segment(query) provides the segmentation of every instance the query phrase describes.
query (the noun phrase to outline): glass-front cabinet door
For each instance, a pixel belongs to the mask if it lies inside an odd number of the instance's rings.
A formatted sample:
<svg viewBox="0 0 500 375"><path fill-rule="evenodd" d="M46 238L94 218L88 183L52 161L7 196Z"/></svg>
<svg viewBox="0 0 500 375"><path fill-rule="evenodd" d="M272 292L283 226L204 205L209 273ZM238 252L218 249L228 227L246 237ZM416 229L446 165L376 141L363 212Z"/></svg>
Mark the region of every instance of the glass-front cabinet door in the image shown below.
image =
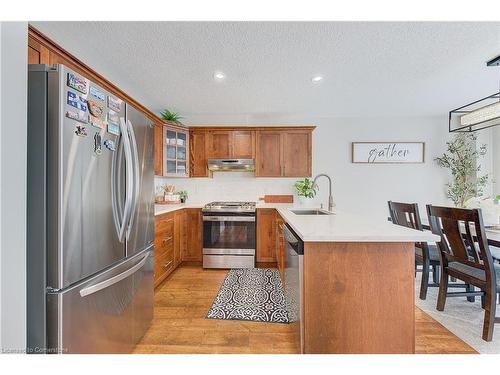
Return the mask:
<svg viewBox="0 0 500 375"><path fill-rule="evenodd" d="M164 165L163 166L163 175L171 177L188 177L189 173L188 168L188 152L189 148L188 141L188 132L186 131L176 129L165 126L163 130L163 143L164 147L163 158Z"/></svg>

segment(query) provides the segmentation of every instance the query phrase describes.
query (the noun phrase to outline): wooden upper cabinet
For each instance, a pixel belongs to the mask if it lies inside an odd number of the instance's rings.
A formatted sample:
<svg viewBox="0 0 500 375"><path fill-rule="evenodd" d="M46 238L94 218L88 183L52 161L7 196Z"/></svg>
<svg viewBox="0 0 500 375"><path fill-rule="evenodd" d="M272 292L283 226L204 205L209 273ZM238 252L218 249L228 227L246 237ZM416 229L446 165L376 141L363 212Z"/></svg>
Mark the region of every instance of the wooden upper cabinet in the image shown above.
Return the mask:
<svg viewBox="0 0 500 375"><path fill-rule="evenodd" d="M188 130L186 130L170 126L162 122L156 122L154 132L154 153L155 157L154 161L155 171L155 175L159 176L178 177L185 177L189 176L188 170L189 142Z"/></svg>
<svg viewBox="0 0 500 375"><path fill-rule="evenodd" d="M233 158L250 159L255 158L255 131L249 131L240 130L232 132L232 149L231 155Z"/></svg>
<svg viewBox="0 0 500 375"><path fill-rule="evenodd" d="M28 64L49 64L49 50L39 42L31 38L28 38Z"/></svg>
<svg viewBox="0 0 500 375"><path fill-rule="evenodd" d="M190 130L191 138L190 148L191 172L190 177L207 177L211 175L207 167L207 159L255 159L255 177L307 177L312 175L312 132L315 127L309 126L300 127L254 127L250 128L240 127L227 127L219 129L212 127L195 127Z"/></svg>
<svg viewBox="0 0 500 375"><path fill-rule="evenodd" d="M312 147L311 143L312 139L310 131L288 131L282 133L282 161L283 163L282 176L287 177L302 177L311 176L312 172L311 170L312 160Z"/></svg>
<svg viewBox="0 0 500 375"><path fill-rule="evenodd" d="M215 159L234 158L251 159L255 157L255 131L237 130L212 130L207 133L207 159Z"/></svg>
<svg viewBox="0 0 500 375"><path fill-rule="evenodd" d="M160 124L155 124L154 131L154 167L155 175L159 176L163 176L163 126Z"/></svg>
<svg viewBox="0 0 500 375"><path fill-rule="evenodd" d="M255 175L258 177L280 177L282 174L281 132L277 131L258 131L257 134L256 157L256 168Z"/></svg>
<svg viewBox="0 0 500 375"><path fill-rule="evenodd" d="M208 177L209 173L207 163L207 154L206 150L207 138L206 140L207 135L205 131L190 131L190 145L189 149L190 155L190 177Z"/></svg>
<svg viewBox="0 0 500 375"><path fill-rule="evenodd" d="M231 145L232 131L212 131L208 133L208 140L207 159L212 159L231 158Z"/></svg>
<svg viewBox="0 0 500 375"><path fill-rule="evenodd" d="M257 137L256 154L256 177L304 177L311 176L312 170L312 130L296 130L289 129L280 131L266 130L258 131Z"/></svg>

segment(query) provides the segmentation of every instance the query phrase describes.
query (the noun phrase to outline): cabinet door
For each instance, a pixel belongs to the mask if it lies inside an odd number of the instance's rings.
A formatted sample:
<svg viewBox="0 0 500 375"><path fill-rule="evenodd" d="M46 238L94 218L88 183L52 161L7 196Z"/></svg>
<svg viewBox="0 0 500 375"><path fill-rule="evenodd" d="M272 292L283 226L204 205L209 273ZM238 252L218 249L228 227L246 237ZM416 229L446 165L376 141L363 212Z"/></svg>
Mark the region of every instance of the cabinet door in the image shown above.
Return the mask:
<svg viewBox="0 0 500 375"><path fill-rule="evenodd" d="M208 154L207 159L231 158L231 138L232 132L228 131L212 131L208 133Z"/></svg>
<svg viewBox="0 0 500 375"><path fill-rule="evenodd" d="M182 218L183 210L179 210L174 212L174 266L176 267L180 264L181 260L181 234L183 222Z"/></svg>
<svg viewBox="0 0 500 375"><path fill-rule="evenodd" d="M154 130L154 165L155 175L159 176L163 175L163 125L155 125Z"/></svg>
<svg viewBox="0 0 500 375"><path fill-rule="evenodd" d="M311 176L311 166L312 162L311 147L311 131L292 131L284 131L282 135L283 163L282 175L285 177L304 177Z"/></svg>
<svg viewBox="0 0 500 375"><path fill-rule="evenodd" d="M232 131L232 158L253 159L255 156L255 131Z"/></svg>
<svg viewBox="0 0 500 375"><path fill-rule="evenodd" d="M257 209L257 237L256 260L258 262L276 262L276 219L275 217L276 209Z"/></svg>
<svg viewBox="0 0 500 375"><path fill-rule="evenodd" d="M187 245L182 255L182 261L201 262L202 260L202 214L201 209L186 209L187 231Z"/></svg>
<svg viewBox="0 0 500 375"><path fill-rule="evenodd" d="M179 217L180 221L179 242L179 256L177 261L178 261L177 265L179 265L182 261L182 254L184 254L185 253L188 246L187 239L188 241L188 230L187 215L186 210L181 210L180 213Z"/></svg>
<svg viewBox="0 0 500 375"><path fill-rule="evenodd" d="M281 132L265 131L257 131L256 158L256 171L255 173L256 177L279 177L282 175L281 160Z"/></svg>
<svg viewBox="0 0 500 375"><path fill-rule="evenodd" d="M206 150L206 131L194 131L190 133L190 177L208 177L207 157Z"/></svg>
<svg viewBox="0 0 500 375"><path fill-rule="evenodd" d="M175 267L174 261L175 243L175 229L174 214L170 213L161 215L155 217L155 228L154 251L154 281L155 287L159 285L173 270Z"/></svg>
<svg viewBox="0 0 500 375"><path fill-rule="evenodd" d="M281 279L283 283L284 280L285 258L285 245L283 233L282 229L282 225L284 225L284 221L279 213L276 212L276 228L275 226L276 232L276 250L277 266L280 273Z"/></svg>
<svg viewBox="0 0 500 375"><path fill-rule="evenodd" d="M37 41L30 37L28 39L28 64L49 64L49 50L44 46Z"/></svg>

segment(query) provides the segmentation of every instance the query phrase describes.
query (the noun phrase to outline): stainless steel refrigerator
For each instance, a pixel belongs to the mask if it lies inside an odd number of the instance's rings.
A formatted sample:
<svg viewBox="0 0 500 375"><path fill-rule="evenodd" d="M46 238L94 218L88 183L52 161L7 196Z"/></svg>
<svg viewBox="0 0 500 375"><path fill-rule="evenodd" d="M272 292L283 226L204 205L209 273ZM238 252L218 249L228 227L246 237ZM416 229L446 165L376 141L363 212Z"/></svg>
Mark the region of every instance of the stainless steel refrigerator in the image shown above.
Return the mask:
<svg viewBox="0 0 500 375"><path fill-rule="evenodd" d="M149 326L153 313L154 174L153 159L153 127L151 121L132 106L121 101L103 88L64 66L30 65L28 77L28 274L27 351L31 353L44 352L69 353L115 353L130 352Z"/></svg>

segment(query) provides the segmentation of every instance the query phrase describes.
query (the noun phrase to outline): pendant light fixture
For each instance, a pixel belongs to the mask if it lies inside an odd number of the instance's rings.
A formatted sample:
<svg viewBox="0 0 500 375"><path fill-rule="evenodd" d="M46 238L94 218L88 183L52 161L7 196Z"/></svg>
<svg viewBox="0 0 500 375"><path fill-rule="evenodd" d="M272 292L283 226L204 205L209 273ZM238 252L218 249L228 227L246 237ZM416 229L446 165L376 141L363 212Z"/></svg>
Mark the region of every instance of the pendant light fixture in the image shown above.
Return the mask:
<svg viewBox="0 0 500 375"><path fill-rule="evenodd" d="M449 132L472 132L495 126L500 125L500 92L498 92L489 96L453 110L449 112ZM500 65L500 55L485 63L490 67Z"/></svg>

